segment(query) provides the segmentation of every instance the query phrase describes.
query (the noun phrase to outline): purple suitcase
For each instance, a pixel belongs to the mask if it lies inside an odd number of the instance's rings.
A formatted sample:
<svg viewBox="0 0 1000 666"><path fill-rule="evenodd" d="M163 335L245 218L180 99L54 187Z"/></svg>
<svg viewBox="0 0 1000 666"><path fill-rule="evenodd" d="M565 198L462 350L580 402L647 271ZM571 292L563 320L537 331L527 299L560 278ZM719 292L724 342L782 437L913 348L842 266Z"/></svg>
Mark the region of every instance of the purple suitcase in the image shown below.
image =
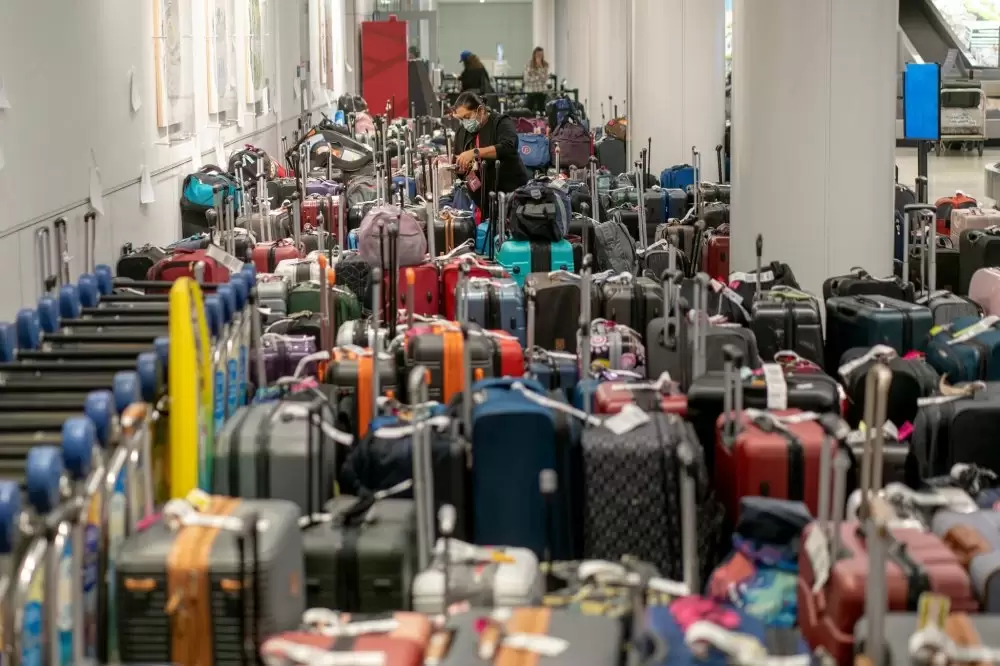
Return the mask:
<svg viewBox="0 0 1000 666"><path fill-rule="evenodd" d="M311 195L330 196L339 194L343 188L338 182L309 178L306 183L306 190L307 196Z"/></svg>

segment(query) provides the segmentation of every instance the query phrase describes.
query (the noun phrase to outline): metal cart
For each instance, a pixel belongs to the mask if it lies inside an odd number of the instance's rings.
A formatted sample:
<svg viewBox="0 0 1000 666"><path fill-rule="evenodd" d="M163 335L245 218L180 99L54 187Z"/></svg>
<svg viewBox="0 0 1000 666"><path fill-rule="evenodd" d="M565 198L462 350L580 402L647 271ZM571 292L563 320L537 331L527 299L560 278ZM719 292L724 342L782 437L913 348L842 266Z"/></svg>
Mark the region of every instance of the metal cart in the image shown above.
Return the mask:
<svg viewBox="0 0 1000 666"><path fill-rule="evenodd" d="M940 100L941 110L941 135L934 152L939 156L955 144L959 144L968 149L975 148L979 156L983 155L986 140L987 96L980 87L942 87Z"/></svg>

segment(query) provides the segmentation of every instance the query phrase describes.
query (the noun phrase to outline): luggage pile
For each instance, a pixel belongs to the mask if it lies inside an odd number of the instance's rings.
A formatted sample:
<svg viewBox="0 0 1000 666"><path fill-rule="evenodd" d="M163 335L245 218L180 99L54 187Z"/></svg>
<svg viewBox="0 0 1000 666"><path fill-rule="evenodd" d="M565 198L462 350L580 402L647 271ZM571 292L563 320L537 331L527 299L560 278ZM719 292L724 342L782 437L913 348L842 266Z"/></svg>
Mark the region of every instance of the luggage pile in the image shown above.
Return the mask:
<svg viewBox="0 0 1000 666"><path fill-rule="evenodd" d="M701 181L697 154L652 185L647 158L619 182L589 161L585 179L553 174L485 204L452 184L436 143L377 117L371 172L335 177L309 213L311 177L301 175L276 216L262 156L253 182L239 175L214 189L206 246L126 253L116 276L85 247L86 272L74 282L49 256L65 257L65 223L37 237L46 297L0 329L1 548L6 555L3 646L17 663L467 664L477 660L563 664L820 662L993 661L987 642L999 601L992 588L1000 475L993 428L1000 418L993 351L1000 343L996 317L981 317L976 303L935 287L935 206L905 206L905 245L926 243L926 289L859 271L827 280L822 301L800 290L787 263L765 261L761 237L754 272L711 276L702 246L718 236L706 219L724 189ZM310 175L311 151L303 150L293 172ZM353 228L350 210L366 203ZM479 227L465 205L480 208Z"/></svg>

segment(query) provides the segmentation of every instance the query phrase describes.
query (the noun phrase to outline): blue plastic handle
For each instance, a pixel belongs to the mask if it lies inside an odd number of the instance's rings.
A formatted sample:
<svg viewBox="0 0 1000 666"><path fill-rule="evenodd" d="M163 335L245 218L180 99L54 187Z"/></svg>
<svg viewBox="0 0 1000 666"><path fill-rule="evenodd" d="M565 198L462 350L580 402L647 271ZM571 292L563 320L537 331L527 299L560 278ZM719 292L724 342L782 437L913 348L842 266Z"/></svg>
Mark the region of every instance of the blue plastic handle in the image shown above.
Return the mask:
<svg viewBox="0 0 1000 666"><path fill-rule="evenodd" d="M215 338L219 337L221 333L224 307L222 300L218 295L213 294L205 297L204 302L204 309L208 327L211 336Z"/></svg>
<svg viewBox="0 0 1000 666"><path fill-rule="evenodd" d="M37 316L40 328L43 333L49 334L57 332L60 327L60 311L59 304L54 297L44 297L38 302Z"/></svg>
<svg viewBox="0 0 1000 666"><path fill-rule="evenodd" d="M41 333L37 311L26 308L21 310L17 313L15 321L18 343L18 347L22 349L34 350L40 348L41 338Z"/></svg>
<svg viewBox="0 0 1000 666"><path fill-rule="evenodd" d="M19 484L14 481L0 481L0 554L11 554L19 534L19 521L21 510L21 490Z"/></svg>
<svg viewBox="0 0 1000 666"><path fill-rule="evenodd" d="M137 373L139 378L140 392L142 400L146 402L151 403L155 401L161 389L161 367L159 358L155 351L147 351L139 354L137 358Z"/></svg>
<svg viewBox="0 0 1000 666"><path fill-rule="evenodd" d="M98 307L101 296L99 280L94 275L84 274L78 279L78 295L80 302L83 307Z"/></svg>
<svg viewBox="0 0 1000 666"><path fill-rule="evenodd" d="M28 454L26 464L25 482L28 501L39 514L47 514L58 505L60 497L60 482L63 472L63 460L60 448L53 446L39 446L31 449Z"/></svg>
<svg viewBox="0 0 1000 666"><path fill-rule="evenodd" d="M114 397L116 410L120 415L129 405L140 401L141 397L139 377L137 371L120 371L114 375L112 383L112 390Z"/></svg>
<svg viewBox="0 0 1000 666"><path fill-rule="evenodd" d="M84 480L90 474L93 457L93 450L97 440L95 425L90 419L84 416L70 418L65 421L62 430L63 461L67 472L72 479L78 481Z"/></svg>
<svg viewBox="0 0 1000 666"><path fill-rule="evenodd" d="M110 295L113 291L113 271L111 267L103 264L100 264L95 267L95 276L97 277L99 289L102 295Z"/></svg>
<svg viewBox="0 0 1000 666"><path fill-rule="evenodd" d="M17 345L18 341L17 328L15 325L7 323L0 323L0 362L12 362L16 360Z"/></svg>
<svg viewBox="0 0 1000 666"><path fill-rule="evenodd" d="M58 296L60 308L60 315L64 318L78 318L81 313L82 304L81 304L78 290L75 285L64 285L59 289Z"/></svg>
<svg viewBox="0 0 1000 666"><path fill-rule="evenodd" d="M94 425L97 442L104 447L108 446L113 432L115 415L117 414L115 401L113 393L109 390L93 391L87 395L84 405L84 413Z"/></svg>

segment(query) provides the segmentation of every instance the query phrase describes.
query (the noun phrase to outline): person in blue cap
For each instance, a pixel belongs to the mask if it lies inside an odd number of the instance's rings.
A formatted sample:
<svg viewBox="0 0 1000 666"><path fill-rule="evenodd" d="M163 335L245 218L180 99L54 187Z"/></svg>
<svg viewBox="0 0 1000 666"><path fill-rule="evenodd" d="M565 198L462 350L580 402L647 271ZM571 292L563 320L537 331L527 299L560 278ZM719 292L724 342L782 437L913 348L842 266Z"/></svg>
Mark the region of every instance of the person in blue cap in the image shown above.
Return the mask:
<svg viewBox="0 0 1000 666"><path fill-rule="evenodd" d="M494 93L488 73L478 56L469 51L463 51L459 58L463 65L463 70L460 76L461 92L470 91L487 98Z"/></svg>

